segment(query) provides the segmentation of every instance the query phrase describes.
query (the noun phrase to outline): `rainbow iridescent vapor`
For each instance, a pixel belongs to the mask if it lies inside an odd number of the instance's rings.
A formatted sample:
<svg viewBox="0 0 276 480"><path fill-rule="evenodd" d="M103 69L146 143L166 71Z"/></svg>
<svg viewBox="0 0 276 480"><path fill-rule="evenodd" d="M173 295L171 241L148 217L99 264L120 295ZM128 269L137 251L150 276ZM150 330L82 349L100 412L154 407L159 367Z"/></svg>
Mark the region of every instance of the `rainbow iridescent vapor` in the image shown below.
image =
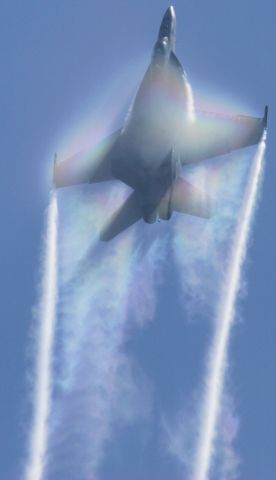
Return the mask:
<svg viewBox="0 0 276 480"><path fill-rule="evenodd" d="M180 176L185 167L194 163L259 143L267 126L267 106L263 118L257 118L241 115L227 115L198 111L193 106L192 91L185 72L175 53L176 27L176 18L174 9L171 5L167 10L162 20L150 63L122 128L115 132L104 140L95 148L82 151L73 156L54 163L54 184L57 188L80 184L101 182L111 180L121 180L133 190L122 205L105 224L100 234L101 239L107 242L142 218L148 223L154 223L157 219L170 220L173 211L205 218L211 217L213 212L212 190L197 188Z"/></svg>

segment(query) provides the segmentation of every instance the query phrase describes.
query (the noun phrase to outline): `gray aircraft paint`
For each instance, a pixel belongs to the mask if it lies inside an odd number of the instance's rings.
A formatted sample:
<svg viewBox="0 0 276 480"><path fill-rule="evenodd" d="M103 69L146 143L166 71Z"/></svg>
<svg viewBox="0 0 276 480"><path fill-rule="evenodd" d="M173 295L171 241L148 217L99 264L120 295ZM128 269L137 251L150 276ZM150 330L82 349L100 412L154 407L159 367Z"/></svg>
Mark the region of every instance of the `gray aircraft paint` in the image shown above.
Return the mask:
<svg viewBox="0 0 276 480"><path fill-rule="evenodd" d="M209 218L212 214L211 192L200 191L180 176L185 165L223 154L258 143L267 124L267 106L263 118L255 118L241 115L229 116L204 112L196 112L195 119L191 120L191 93L186 74L175 54L176 20L174 8L169 6L163 17L149 67L146 72L122 128L103 141L99 155L82 152L64 161L55 163L54 174L54 185L60 187L117 179L123 182L134 190L129 197L117 212L110 219L101 235L101 239L106 241L111 239L142 218L148 223L154 223L158 218L169 220L173 211ZM169 97L173 91L173 100Z"/></svg>

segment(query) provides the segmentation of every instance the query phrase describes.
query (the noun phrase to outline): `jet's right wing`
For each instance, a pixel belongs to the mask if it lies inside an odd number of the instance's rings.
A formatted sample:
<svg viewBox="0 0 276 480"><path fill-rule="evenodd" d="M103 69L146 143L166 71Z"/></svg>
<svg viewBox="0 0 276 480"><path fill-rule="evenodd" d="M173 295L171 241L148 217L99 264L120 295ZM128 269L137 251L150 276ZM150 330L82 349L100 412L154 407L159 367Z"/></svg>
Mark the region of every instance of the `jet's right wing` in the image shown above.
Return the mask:
<svg viewBox="0 0 276 480"><path fill-rule="evenodd" d="M186 129L179 141L179 146L182 165L226 154L232 151L256 144L260 141L267 126L267 119L268 107L265 107L264 118L257 118L243 115L229 116L218 114L212 114L205 112L196 112L195 118Z"/></svg>
<svg viewBox="0 0 276 480"><path fill-rule="evenodd" d="M97 145L91 149L81 151L74 155L66 159L59 161L55 161L53 178L53 182L56 188L76 185L81 184L100 182L113 179L111 164L113 151L113 147L120 134L121 130L120 129L107 137Z"/></svg>

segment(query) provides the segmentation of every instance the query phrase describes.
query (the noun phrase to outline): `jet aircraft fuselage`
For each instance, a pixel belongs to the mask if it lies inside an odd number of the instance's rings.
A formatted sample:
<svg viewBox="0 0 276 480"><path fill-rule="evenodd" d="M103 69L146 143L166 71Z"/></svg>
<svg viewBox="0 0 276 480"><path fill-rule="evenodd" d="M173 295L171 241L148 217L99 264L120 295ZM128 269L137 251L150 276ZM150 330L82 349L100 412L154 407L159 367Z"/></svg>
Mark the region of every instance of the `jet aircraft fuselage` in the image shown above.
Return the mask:
<svg viewBox="0 0 276 480"><path fill-rule="evenodd" d="M177 138L181 131L186 120L189 87L183 71L174 54L176 22L174 8L170 7L165 14L160 27L158 38L153 50L151 62L140 86L121 133L114 147L112 169L114 176L133 188L140 196L143 218L149 223L154 222L157 218L160 201L176 180L181 168L177 150ZM170 208L168 204L166 218L171 215Z"/></svg>
<svg viewBox="0 0 276 480"><path fill-rule="evenodd" d="M194 111L191 90L187 77L175 53L176 29L176 20L174 8L170 6L164 14L149 65L122 128L107 138L97 151L102 152L99 156L84 151L54 165L54 185L60 187L118 179L133 189L132 193L107 224L101 236L102 240L110 240L137 221L142 218L148 223L153 223L159 218L167 220L171 217L173 211L208 218L212 215L212 203L209 193L200 190L186 181L180 174L186 165L217 156L258 143L267 127L267 106L263 119L241 115L234 116Z"/></svg>

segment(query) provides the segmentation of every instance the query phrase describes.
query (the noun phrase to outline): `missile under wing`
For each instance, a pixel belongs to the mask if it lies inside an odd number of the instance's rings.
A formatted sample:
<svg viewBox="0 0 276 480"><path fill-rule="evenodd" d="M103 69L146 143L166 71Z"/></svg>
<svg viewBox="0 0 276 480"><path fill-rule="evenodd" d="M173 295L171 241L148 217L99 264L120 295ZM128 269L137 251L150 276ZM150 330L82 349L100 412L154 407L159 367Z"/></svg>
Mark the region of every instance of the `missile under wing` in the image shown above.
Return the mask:
<svg viewBox="0 0 276 480"><path fill-rule="evenodd" d="M93 151L83 151L67 159L55 163L54 172L54 183L57 188L118 179L133 189L131 195L109 221L101 236L102 240L110 240L141 218L148 223L153 223L158 219L168 220L175 211L205 218L209 218L212 214L211 192L203 192L187 182L183 176L186 165L217 156L255 144L259 142L267 125L267 106L263 118L258 118L242 115L230 116L206 112L193 111L192 107L190 86L182 66L175 53L176 21L174 8L169 6L162 20L150 63L139 88L131 109L122 128L103 140Z"/></svg>

